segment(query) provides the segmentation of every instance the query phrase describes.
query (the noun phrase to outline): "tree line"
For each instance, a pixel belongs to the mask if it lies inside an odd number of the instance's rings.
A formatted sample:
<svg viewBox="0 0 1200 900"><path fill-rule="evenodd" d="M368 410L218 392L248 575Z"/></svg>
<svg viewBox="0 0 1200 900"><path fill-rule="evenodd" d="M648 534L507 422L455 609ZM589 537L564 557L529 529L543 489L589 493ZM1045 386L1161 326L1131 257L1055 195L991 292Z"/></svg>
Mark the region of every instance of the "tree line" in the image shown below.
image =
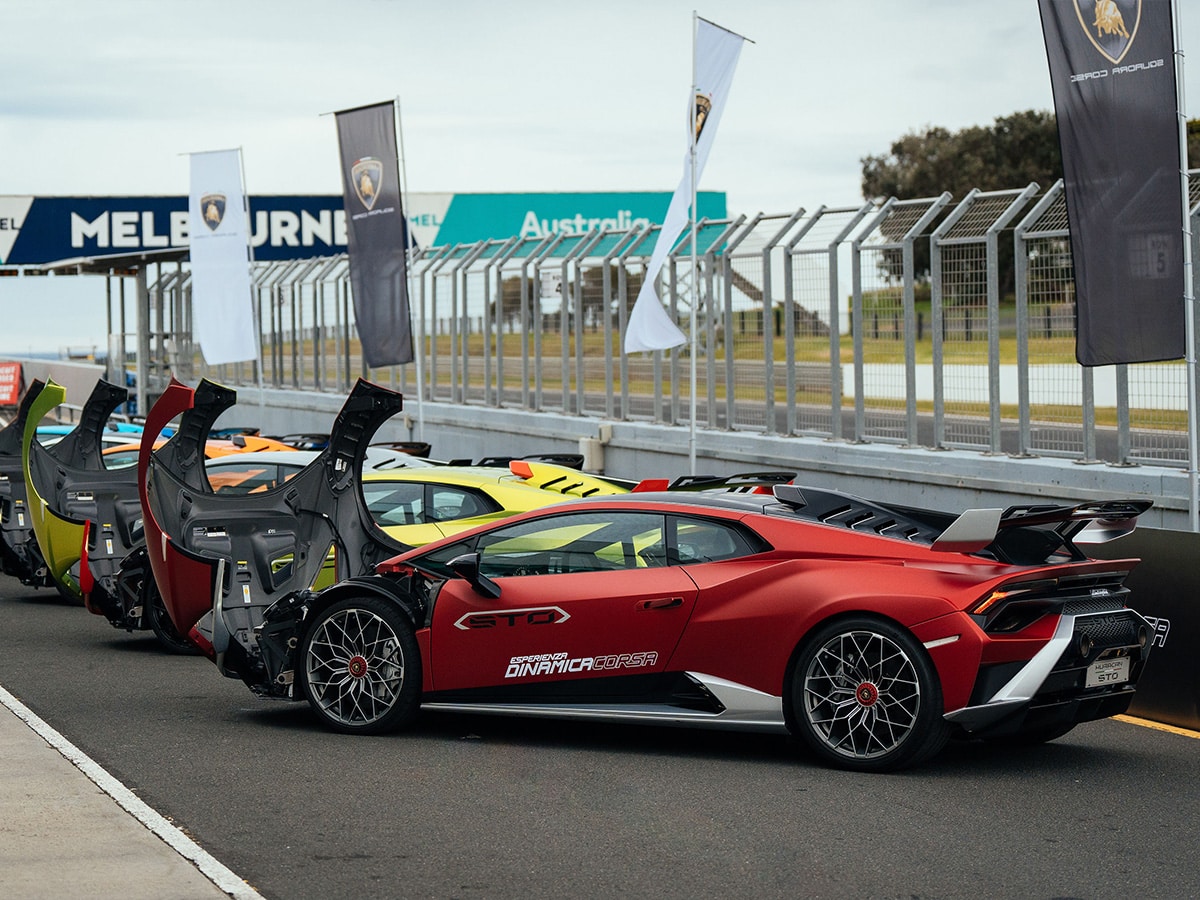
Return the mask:
<svg viewBox="0 0 1200 900"><path fill-rule="evenodd" d="M942 127L930 127L922 132L913 131L894 141L887 153L861 158L863 198L881 200L893 196L902 200L936 196L948 190L959 200L974 187L984 191L1015 189L1036 181L1044 190L1062 176L1062 163L1055 115L1049 111L1028 110L996 118L990 126L971 126L954 132ZM1200 167L1200 118L1187 121L1188 168Z"/></svg>
<svg viewBox="0 0 1200 900"><path fill-rule="evenodd" d="M1062 176L1062 161L1055 114L1047 111L1028 110L996 118L991 126L972 126L953 132L941 127L930 127L922 132L909 132L892 143L888 153L861 158L863 199L880 201L893 196L900 200L934 197L948 190L956 202L964 198L970 190L993 191L1019 189L1034 181L1045 191ZM1013 248L1009 242L1001 242L999 250L1000 291L1003 297L1014 289ZM1200 167L1200 118L1187 121L1188 168ZM921 277L929 274L930 254L927 245L920 243L914 248L916 272ZM884 255L880 264L890 277L900 277L901 258L897 252ZM1067 245L1063 244L1064 266Z"/></svg>

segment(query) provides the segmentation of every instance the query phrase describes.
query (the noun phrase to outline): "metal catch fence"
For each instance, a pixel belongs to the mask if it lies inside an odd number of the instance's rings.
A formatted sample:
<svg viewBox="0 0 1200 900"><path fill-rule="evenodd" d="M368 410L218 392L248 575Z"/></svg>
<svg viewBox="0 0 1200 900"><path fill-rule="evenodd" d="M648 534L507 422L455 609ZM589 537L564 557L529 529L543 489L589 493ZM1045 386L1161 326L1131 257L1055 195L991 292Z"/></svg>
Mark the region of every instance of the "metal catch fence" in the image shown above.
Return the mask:
<svg viewBox="0 0 1200 900"><path fill-rule="evenodd" d="M1090 369L1074 359L1075 295L1062 183L1000 191L973 191L955 204L950 195L700 222L680 239L660 274L659 296L691 341L673 350L627 356L621 350L628 314L644 278L658 227L492 240L412 251L409 293L416 349L422 356L423 385L413 364L367 371L359 351L346 255L254 266L254 291L261 331L262 363L207 366L191 338L191 276L185 263L162 268L150 285L150 377L210 378L224 383L346 393L359 374L435 402L525 409L610 419L689 424L692 350L696 351L696 428L748 431L1131 465L1187 465L1187 379L1184 361ZM1200 178L1191 178L1193 235L1199 233Z"/></svg>

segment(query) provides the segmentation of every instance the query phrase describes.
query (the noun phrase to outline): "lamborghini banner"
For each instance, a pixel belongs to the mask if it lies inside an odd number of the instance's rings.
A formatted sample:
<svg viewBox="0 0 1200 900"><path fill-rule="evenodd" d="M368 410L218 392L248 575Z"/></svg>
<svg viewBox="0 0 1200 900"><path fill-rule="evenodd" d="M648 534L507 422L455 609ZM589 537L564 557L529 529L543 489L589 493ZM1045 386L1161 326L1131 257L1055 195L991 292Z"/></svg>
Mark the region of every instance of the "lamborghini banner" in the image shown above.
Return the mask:
<svg viewBox="0 0 1200 900"><path fill-rule="evenodd" d="M1181 358L1185 352L1182 187L1171 0L1039 0L1060 140L1076 290L1076 356L1081 365L1094 366Z"/></svg>
<svg viewBox="0 0 1200 900"><path fill-rule="evenodd" d="M625 353L666 349L685 343L686 337L667 313L657 295L654 283L669 253L688 224L693 182L698 182L706 164L721 116L726 104L744 38L700 18L696 26L694 44L695 96L689 98L688 135L688 151L684 159L684 172L668 207L645 273L643 282L627 323L624 345ZM692 150L695 146L695 170L693 179Z"/></svg>
<svg viewBox="0 0 1200 900"><path fill-rule="evenodd" d="M250 271L250 256L245 197L241 174L240 151L235 149L191 154L189 217L192 227L189 253L192 282L193 335L200 345L205 361L211 365L259 359L259 332L254 313Z"/></svg>
<svg viewBox="0 0 1200 900"><path fill-rule="evenodd" d="M341 161L351 286L353 295L356 323L366 365L372 368L410 362L414 360L407 290L406 232L399 184L393 102L343 111L336 114Z"/></svg>

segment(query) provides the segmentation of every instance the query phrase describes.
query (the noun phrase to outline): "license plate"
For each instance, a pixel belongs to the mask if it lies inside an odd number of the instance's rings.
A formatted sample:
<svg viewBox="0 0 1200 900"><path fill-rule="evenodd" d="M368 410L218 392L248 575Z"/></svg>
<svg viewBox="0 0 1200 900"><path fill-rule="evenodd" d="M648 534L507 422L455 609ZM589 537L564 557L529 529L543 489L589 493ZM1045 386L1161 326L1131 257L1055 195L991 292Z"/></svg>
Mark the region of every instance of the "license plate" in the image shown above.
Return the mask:
<svg viewBox="0 0 1200 900"><path fill-rule="evenodd" d="M1130 677L1130 660L1126 657L1098 660L1088 667L1086 677L1086 688L1119 684L1128 681Z"/></svg>

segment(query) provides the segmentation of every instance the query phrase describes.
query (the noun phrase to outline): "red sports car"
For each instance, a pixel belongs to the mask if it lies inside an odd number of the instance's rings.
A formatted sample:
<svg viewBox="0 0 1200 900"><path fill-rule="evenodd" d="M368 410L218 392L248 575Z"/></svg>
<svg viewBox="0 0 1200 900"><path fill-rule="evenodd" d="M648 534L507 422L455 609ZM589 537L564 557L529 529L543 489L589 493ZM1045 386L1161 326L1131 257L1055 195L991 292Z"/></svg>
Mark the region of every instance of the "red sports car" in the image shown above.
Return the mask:
<svg viewBox="0 0 1200 900"><path fill-rule="evenodd" d="M1149 626L1127 603L1124 580L1137 560L1092 561L1078 547L1129 533L1149 502L1124 500L1065 507L1034 506L970 511L957 516L878 503L831 491L779 484L771 493L639 494L576 501L517 516L379 563L375 575L345 580L324 590L290 593L269 607L255 635L260 653L231 662L257 694L307 701L328 727L348 733L376 733L409 725L420 708L791 732L820 759L863 772L893 770L931 758L954 735L1033 743L1053 739L1081 723L1126 711L1148 654Z"/></svg>

